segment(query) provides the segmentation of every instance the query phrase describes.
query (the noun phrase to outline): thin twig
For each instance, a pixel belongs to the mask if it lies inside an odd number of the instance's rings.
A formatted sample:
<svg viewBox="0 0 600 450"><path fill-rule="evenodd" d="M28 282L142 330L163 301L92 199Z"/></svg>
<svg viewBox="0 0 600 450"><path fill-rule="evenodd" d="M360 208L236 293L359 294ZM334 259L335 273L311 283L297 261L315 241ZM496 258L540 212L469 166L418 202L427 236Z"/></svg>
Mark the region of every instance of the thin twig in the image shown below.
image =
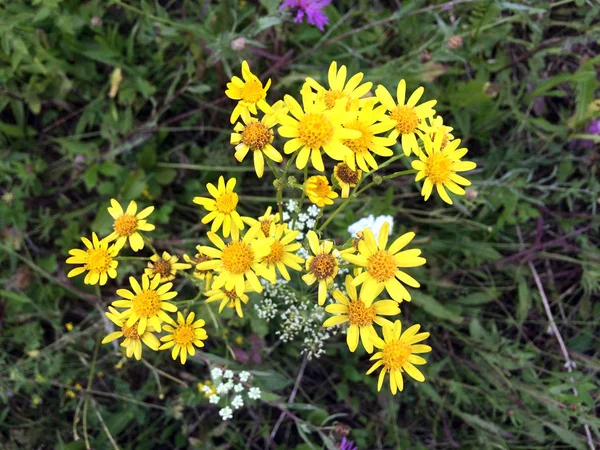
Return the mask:
<svg viewBox="0 0 600 450"><path fill-rule="evenodd" d="M97 407L97 403L93 398L92 400L92 406L101 425L104 431L112 445L114 450L119 450L119 448L117 444L109 430L98 409Z"/></svg>

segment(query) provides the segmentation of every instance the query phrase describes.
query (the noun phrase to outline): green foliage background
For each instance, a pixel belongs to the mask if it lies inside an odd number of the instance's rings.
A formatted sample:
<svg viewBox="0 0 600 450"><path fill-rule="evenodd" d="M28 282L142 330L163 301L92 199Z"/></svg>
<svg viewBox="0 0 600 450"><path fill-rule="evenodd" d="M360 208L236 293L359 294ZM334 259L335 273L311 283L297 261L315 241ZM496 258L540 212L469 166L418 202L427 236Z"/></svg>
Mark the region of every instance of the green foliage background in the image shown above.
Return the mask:
<svg viewBox="0 0 600 450"><path fill-rule="evenodd" d="M0 234L0 443L3 448L111 449L110 435L120 448L335 448L337 423L351 427L350 437L361 449L432 448L590 448L584 426L597 446L600 439L598 412L599 320L598 137L590 148L576 145L590 119L598 116L599 4L591 0L528 1L460 0L452 2L336 1L325 9L331 23L324 33L306 24L296 24L278 10L279 1L32 0L0 2ZM238 177L244 214L254 216L275 200L269 173L258 182L249 163L237 164L229 141L231 101L224 97L225 84L245 58L262 79L273 78L269 101L297 91L306 75L324 81L330 61L346 64L351 72L364 71L367 79L393 89L402 76L411 90L423 83L427 99L438 99L437 109L467 145L479 168L471 175L474 191L451 207L436 198L425 204L411 178L399 178L370 191L336 220L328 235L344 242L348 224L369 213L395 215L395 233L413 229L429 263L416 273L423 286L403 309L403 320L422 324L432 335L425 384L407 382L405 392L395 397L376 391L376 377L366 377L366 354L349 354L341 337L327 343L327 355L308 364L297 397L274 440L268 438L292 388L301 359L295 346L277 346L254 370L268 402L237 413L232 422L222 423L215 408L198 393L196 383L209 377L205 363L194 359L183 368L164 354L146 353L147 361L123 363L111 346L94 347L105 332L102 309L115 298L114 290L140 268L122 261L117 281L99 290L82 285L82 278L67 280L64 259L81 235L108 234L111 222L106 210L110 197L156 205L154 246L177 253L191 252L205 231L191 199L221 174ZM226 316L218 327L208 327L210 358L231 358L225 344L242 335L241 349L252 351L254 332L271 348L277 339L248 309L248 317L240 321ZM576 367L569 374L533 279L536 271L559 329ZM119 66L124 76L116 98L109 98L110 75ZM463 47L451 49L446 45L452 35L462 36ZM390 172L409 167L405 158L385 169ZM232 39L246 38L244 50L232 50ZM180 297L191 298L195 290L183 283ZM202 315L215 310L202 304L196 311Z"/></svg>

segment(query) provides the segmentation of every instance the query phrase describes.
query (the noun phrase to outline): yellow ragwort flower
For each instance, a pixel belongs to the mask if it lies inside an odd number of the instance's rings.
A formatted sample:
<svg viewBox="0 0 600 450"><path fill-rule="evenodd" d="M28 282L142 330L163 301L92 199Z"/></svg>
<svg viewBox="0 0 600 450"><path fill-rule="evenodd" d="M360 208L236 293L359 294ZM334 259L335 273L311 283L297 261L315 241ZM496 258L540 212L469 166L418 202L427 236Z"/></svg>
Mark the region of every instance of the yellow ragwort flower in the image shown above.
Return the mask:
<svg viewBox="0 0 600 450"><path fill-rule="evenodd" d="M399 303L404 300L411 301L410 294L400 281L412 287L419 288L420 284L413 278L400 269L424 265L427 261L421 256L421 250L415 249L401 251L415 236L414 232L406 233L398 238L386 249L389 232L389 222L385 222L381 228L377 242L372 231L367 227L363 232L363 238L358 243L358 254L343 253L341 258L366 270L357 276L353 282L355 286L365 283L362 290L366 295L371 296L383 286L391 297Z"/></svg>
<svg viewBox="0 0 600 450"><path fill-rule="evenodd" d="M425 178L421 193L426 201L430 197L434 185L443 201L449 204L453 203L445 188L457 195L465 195L465 191L460 185L469 186L471 182L455 172L471 171L476 167L476 163L469 161L461 161L461 158L469 151L465 148L458 148L460 144L460 138L449 142L442 148L445 136L443 133L437 133L433 142L427 135L423 136L423 141L426 152L420 152L419 159L412 162L412 167L418 171L416 175L415 182Z"/></svg>
<svg viewBox="0 0 600 450"><path fill-rule="evenodd" d="M204 347L204 342L208 337L204 327L205 321L201 319L194 322L195 312L190 312L185 320L181 312L177 312L177 322L170 319L168 324L164 326L164 330L169 333L159 339L163 343L158 350L166 350L172 347L172 358L176 361L178 354L182 364L185 364L188 355L195 356L195 347Z"/></svg>
<svg viewBox="0 0 600 450"><path fill-rule="evenodd" d="M417 106L418 101L420 100L424 92L424 88L420 87L415 90L405 103L406 91L406 83L403 79L398 83L397 90L397 104L387 89L383 86L379 85L376 90L376 95L379 100L387 109L390 112L388 117L395 122L395 127L390 134L389 137L395 140L402 134L401 141L403 150L406 156L410 155L411 151L418 154L419 150L417 140L418 130L423 128L425 119L431 118L436 114L433 108L437 102L436 100L431 100Z"/></svg>
<svg viewBox="0 0 600 450"><path fill-rule="evenodd" d="M260 223L260 230L264 238L273 237L276 227L280 220L280 216L279 213L272 214L272 207L268 206L266 210L264 215L259 217L258 220L250 217L243 217L242 220L250 226Z"/></svg>
<svg viewBox="0 0 600 450"><path fill-rule="evenodd" d="M245 291L240 294L237 293L235 288L228 290L223 286L217 289L212 289L204 294L208 297L206 301L208 303L219 301L221 302L219 306L219 313L221 313L226 306L229 308L234 308L238 316L242 319L243 315L242 304L247 304L249 300L249 296L245 293L254 292L252 287L247 281L245 284Z"/></svg>
<svg viewBox="0 0 600 450"><path fill-rule="evenodd" d="M160 275L156 275L151 282L148 276L144 274L142 277L142 285L133 277L128 278L134 292L126 289L120 289L116 292L122 299L114 301L112 305L118 308L126 308L121 314L127 318L126 326L131 327L138 321L138 333L142 334L146 331L147 324L152 325L155 331L161 332L161 323L164 321L168 322L172 319L164 312L166 311L173 312L177 311L177 307L167 301L176 297L178 293L170 290L174 284L170 282L166 283L159 287L160 281Z"/></svg>
<svg viewBox="0 0 600 450"><path fill-rule="evenodd" d="M384 325L383 330L384 341L377 336L373 341L374 345L381 351L375 353L370 359L377 360L368 371L367 375L382 366L378 381L378 390L380 392L386 373L390 373L390 389L394 396L398 390L402 391L404 387L402 372L405 372L417 381L421 382L425 380L424 376L416 366L426 364L426 360L416 354L431 352L430 345L417 344L430 336L429 332L419 333L420 325L413 325L402 333L401 321L396 320L394 324Z"/></svg>
<svg viewBox="0 0 600 450"><path fill-rule="evenodd" d="M105 285L109 277L114 279L117 275L116 269L119 263L114 259L118 252L118 248L114 245L108 246L108 241L104 239L100 241L94 231L92 234L92 241L84 237L80 238L88 250L74 249L69 251L70 256L65 262L69 264L82 264L82 266L73 269L67 274L68 278L74 277L88 270L83 283L94 285L98 283L101 285Z"/></svg>
<svg viewBox="0 0 600 450"><path fill-rule="evenodd" d="M225 239L231 235L233 239L238 239L240 230L244 230L244 224L239 214L236 210L238 202L238 195L234 191L236 183L236 178L230 178L225 185L224 177L220 175L217 188L211 182L206 185L209 192L213 198L199 197L194 197L193 202L204 207L209 213L202 218L202 223L206 224L212 221L211 230L215 234L222 226L223 232Z"/></svg>
<svg viewBox="0 0 600 450"><path fill-rule="evenodd" d="M278 163L282 162L283 158L279 151L275 149L272 144L273 140L273 131L270 129L278 123L276 115L264 115L262 120L260 121L255 118L242 116L243 123L239 122L235 125L234 130L230 137L230 143L235 145L235 159L241 163L250 150L253 154L254 169L259 179L263 177L265 165L265 156L273 161Z"/></svg>
<svg viewBox="0 0 600 450"><path fill-rule="evenodd" d="M444 137L443 137L441 145L441 149L443 150L450 140L451 141L455 139L452 133L453 128L444 124L443 119L440 115L435 116L435 117L425 120L424 124L422 128L421 136L425 134L429 136L430 140L433 142L435 141L435 137L438 133L442 133ZM417 156L421 156L420 147Z"/></svg>
<svg viewBox="0 0 600 450"><path fill-rule="evenodd" d="M105 239L109 242L116 240L115 245L119 250L123 247L128 239L131 249L135 252L144 248L144 241L139 231L151 231L155 229L154 225L149 223L145 220L154 210L154 206L148 207L136 214L137 210L137 203L131 200L125 212L117 200L111 198L111 205L108 209L109 214L113 217L114 221L113 226L113 232Z"/></svg>
<svg viewBox="0 0 600 450"><path fill-rule="evenodd" d="M144 272L151 279L160 274L161 283L173 280L175 277L178 270L185 270L191 268L191 264L179 263L179 256L170 255L168 252L164 251L161 256L157 254L152 255Z"/></svg>
<svg viewBox="0 0 600 450"><path fill-rule="evenodd" d="M308 258L306 262L306 269L308 273L301 277L307 285L311 285L318 281L318 303L320 307L324 304L326 299L328 286L332 284L335 277L337 275L339 266L337 258L340 254L338 250L333 248L333 242L326 240L320 243L316 233L310 230L307 234L310 249L314 255Z"/></svg>
<svg viewBox="0 0 600 450"><path fill-rule="evenodd" d="M338 194L332 189L326 176L318 175L316 176L312 176L307 179L305 187L306 194L311 202L322 208L326 205L333 205L333 199L338 198Z"/></svg>
<svg viewBox="0 0 600 450"><path fill-rule="evenodd" d="M197 266L203 262L209 261L212 259L206 255L202 253L200 244L196 248L197 252L193 259L185 253L184 256L184 260L188 263L192 264L195 269L192 276L201 280L205 280L205 291L209 290L210 288L212 277L212 272L209 270L199 270Z"/></svg>
<svg viewBox="0 0 600 450"><path fill-rule="evenodd" d="M122 329L109 334L102 340L102 345L123 337L125 338L120 345L126 349L126 355L129 359L133 356L140 361L142 354L142 342L148 346L152 350L157 351L160 345L159 339L152 333L156 330L149 324L141 335L138 332L138 321L131 326L126 325L127 318L111 306L108 306L109 311L104 314L116 325Z"/></svg>
<svg viewBox="0 0 600 450"><path fill-rule="evenodd" d="M218 272L213 281L213 289L217 289L223 286L230 291L235 288L238 293L245 293L245 280L248 280L253 289L257 292L262 292L262 286L258 278L259 275L274 283L275 279L270 278L269 273L265 271L265 266L262 261L269 253L273 239L258 237L260 230L260 224L255 224L247 231L242 239L234 239L226 245L221 238L212 232L207 233L207 237L217 248L205 246L201 247L202 252L213 259L198 265L198 269L205 270L214 270Z"/></svg>
<svg viewBox="0 0 600 450"><path fill-rule="evenodd" d="M231 124L235 123L240 116L247 117L251 114L256 115L258 106L264 113L271 113L271 108L266 101L266 95L271 83L270 78L264 87L258 77L251 72L248 63L244 60L241 67L243 80L236 76L232 77L232 81L227 84L226 96L238 102L231 115Z"/></svg>
<svg viewBox="0 0 600 450"><path fill-rule="evenodd" d="M301 92L303 107L290 95L285 95L284 100L292 115L280 116L279 120L282 125L278 130L279 134L286 138L291 138L284 144L284 153L289 154L299 151L296 161L297 168L302 169L307 165L310 158L313 167L319 171L324 172L324 167L321 149L332 159L342 161L351 156L351 150L343 143L349 139L354 139L360 137L360 131L343 128L343 124L351 120L354 114L346 111L345 101L336 102L336 104L332 109L328 109L323 101L318 101L316 94L309 90L304 88Z"/></svg>
<svg viewBox="0 0 600 450"><path fill-rule="evenodd" d="M302 244L296 241L299 231L288 229L287 224L279 224L275 226L275 230L272 236L274 239L271 245L269 254L262 259L265 264L265 270L269 275L265 278L272 279L276 279L276 268L284 279L290 280L290 276L287 267L300 272L302 269L301 265L305 260L295 253L301 248Z"/></svg>
<svg viewBox="0 0 600 450"><path fill-rule="evenodd" d="M327 305L324 310L329 313L339 314L328 318L322 326L329 327L348 322L347 343L350 351L354 352L358 346L359 338L368 354L373 352L373 343L372 336L377 334L372 324L376 323L381 326L393 324L388 320L380 316L391 316L399 314L400 310L397 302L393 300L386 300L372 301L384 290L382 286L367 296L363 285L359 296L353 282L353 276L347 275L345 281L346 288L349 298L339 290L333 291L333 296L337 303ZM374 298L371 294L376 294Z"/></svg>
<svg viewBox="0 0 600 450"><path fill-rule="evenodd" d="M334 168L334 177L341 189L341 198L349 198L350 188L354 188L361 179L362 171L360 170L353 170L344 162L337 164Z"/></svg>
<svg viewBox="0 0 600 450"><path fill-rule="evenodd" d="M345 161L353 171L357 166L361 169L366 172L370 171L369 167L375 170L379 167L372 154L385 157L393 156L393 152L389 147L395 143L397 139L390 137L382 137L377 135L390 130L395 127L395 122L385 115L386 109L386 105L374 106L377 102L377 98L369 98L364 101L362 106L354 115L353 119L344 124L344 128L360 131L361 135L357 138L348 140L343 143L353 151Z"/></svg>
<svg viewBox="0 0 600 450"><path fill-rule="evenodd" d="M330 66L328 72L328 77L329 89L327 89L312 78L306 77L306 84L317 91L318 98L323 101L328 109L333 109L337 101L341 99L348 99L345 106L349 109L358 107L359 99L369 92L372 87L372 83L368 82L360 84L364 76L362 72L356 74L346 81L347 73L347 67L343 65L337 70L337 62L333 61Z"/></svg>

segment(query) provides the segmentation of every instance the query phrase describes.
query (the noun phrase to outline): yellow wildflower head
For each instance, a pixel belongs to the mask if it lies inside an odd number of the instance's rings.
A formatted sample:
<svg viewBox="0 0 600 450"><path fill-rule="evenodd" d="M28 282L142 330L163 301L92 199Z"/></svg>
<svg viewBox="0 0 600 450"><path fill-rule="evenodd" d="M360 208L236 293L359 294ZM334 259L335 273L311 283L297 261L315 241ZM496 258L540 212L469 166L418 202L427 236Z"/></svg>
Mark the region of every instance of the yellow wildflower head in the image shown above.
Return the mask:
<svg viewBox="0 0 600 450"><path fill-rule="evenodd" d="M333 242L327 240L320 242L315 231L308 231L307 236L310 249L313 255L308 258L306 262L306 269L308 273L301 277L307 285L311 285L318 281L318 303L321 307L325 303L328 287L333 281L338 272L339 265L338 262L339 251L333 248Z"/></svg>
<svg viewBox="0 0 600 450"><path fill-rule="evenodd" d="M131 201L125 211L117 200L111 198L111 205L108 209L109 214L113 217L114 221L113 226L113 232L105 239L109 242L116 240L115 246L120 250L128 239L131 249L135 252L144 248L144 241L139 231L151 231L155 229L154 225L149 223L145 220L154 210L153 206L148 207L137 213L137 205L135 201Z"/></svg>
<svg viewBox="0 0 600 450"><path fill-rule="evenodd" d="M170 281L174 279L178 270L185 270L191 268L191 264L179 263L179 256L170 255L168 252L164 251L161 256L157 254L152 255L148 263L148 267L146 268L144 273L151 279L160 274L161 283Z"/></svg>
<svg viewBox="0 0 600 450"><path fill-rule="evenodd" d="M121 313L111 306L108 306L109 311L104 314L116 325L120 327L120 331L116 331L107 335L102 341L102 345L124 336L121 346L125 348L127 357L130 358L133 356L140 361L142 354L142 342L155 351L159 350L160 342L152 332L156 331L152 325L148 325L143 332L138 328L139 322L135 322L130 326L127 325L127 318Z"/></svg>
<svg viewBox="0 0 600 450"><path fill-rule="evenodd" d="M238 293L235 287L233 289L229 290L223 286L217 289L211 289L204 294L208 297L206 301L208 303L220 301L219 309L219 313L221 313L225 307L234 309L239 317L242 318L243 314L242 305L248 303L249 299L248 293L253 291L252 286L246 281L244 291L246 292Z"/></svg>
<svg viewBox="0 0 600 450"><path fill-rule="evenodd" d="M188 355L193 356L195 353L195 347L204 347L204 342L208 337L204 327L205 321L201 319L194 322L195 312L190 312L185 320L181 312L177 312L177 323L169 318L169 323L163 327L168 334L160 338L160 341L164 342L159 348L159 350L164 350L172 348L172 357L174 361L179 356L182 364L185 364Z"/></svg>
<svg viewBox="0 0 600 450"><path fill-rule="evenodd" d="M465 195L465 190L459 185L468 186L472 183L465 178L455 173L473 170L476 166L475 162L468 161L461 161L461 158L469 151L465 148L458 148L461 142L458 138L449 142L442 148L445 137L444 133L437 133L435 137L435 141L432 142L428 135L423 136L423 140L425 151L418 153L419 159L412 162L412 167L418 171L416 175L415 182L425 178L421 193L426 201L429 198L434 185L443 201L449 204L453 203L445 188L457 195Z"/></svg>
<svg viewBox="0 0 600 450"><path fill-rule="evenodd" d="M248 63L244 60L242 63L242 76L243 80L235 75L227 85L226 96L238 102L231 115L231 124L235 123L240 116L248 118L250 114L257 115L257 106L265 113L271 113L271 108L266 101L266 95L271 83L270 78L264 87L258 77L251 72Z"/></svg>
<svg viewBox="0 0 600 450"><path fill-rule="evenodd" d="M193 258L184 253L184 260L188 263L194 266L195 270L193 274L194 277L205 281L205 290L210 290L210 282L212 279L212 272L209 270L199 270L197 266L201 263L212 260L206 255L202 253L200 244L196 248L197 252Z"/></svg>
<svg viewBox="0 0 600 450"><path fill-rule="evenodd" d="M361 178L362 171L357 169L356 171L352 169L344 162L337 164L334 168L334 176L341 189L341 198L349 198L350 188L355 187Z"/></svg>
<svg viewBox="0 0 600 450"><path fill-rule="evenodd" d="M422 353L427 353L431 351L430 345L417 344L430 336L428 332L418 333L420 325L413 325L402 333L401 321L396 320L394 324L386 324L382 325L384 338L383 340L376 335L372 337L375 347L381 350L375 353L370 359L376 361L368 371L367 375L381 367L378 383L378 392L381 388L387 372L390 376L390 388L393 395L398 391L402 391L404 386L402 373L405 372L417 381L422 382L426 379L419 369L414 366L426 364L426 360L417 354Z"/></svg>
<svg viewBox="0 0 600 450"><path fill-rule="evenodd" d="M287 267L300 272L303 268L299 265L305 261L295 253L302 247L300 243L296 241L299 231L288 229L287 224L279 224L275 226L275 231L273 235L273 241L270 247L270 252L262 259L265 266L265 270L268 274L269 279L276 279L276 268L284 279L290 280L290 276Z"/></svg>
<svg viewBox="0 0 600 450"><path fill-rule="evenodd" d="M72 269L67 275L69 278L74 277L86 271L88 272L84 279L84 283L93 285L98 283L101 285L105 285L109 277L114 279L117 274L116 269L119 263L114 258L118 252L118 248L114 245L109 246L106 238L100 241L94 231L92 234L92 241L84 237L81 238L87 250L73 249L69 251L70 256L65 262L69 264L80 264L83 266Z"/></svg>
<svg viewBox="0 0 600 450"><path fill-rule="evenodd" d="M444 124L443 118L438 115L426 120L422 128L423 130L421 136L425 134L428 135L431 141L434 142L437 134L441 133L443 136L440 148L443 150L449 142L455 139L452 133L453 128ZM420 156L420 152L416 156Z"/></svg>
<svg viewBox="0 0 600 450"><path fill-rule="evenodd" d="M333 199L337 198L338 194L334 192L329 183L327 177L320 175L309 177L306 182L305 189L307 195L310 201L320 207L334 204Z"/></svg>
<svg viewBox="0 0 600 450"><path fill-rule="evenodd" d="M404 300L411 301L411 295L402 283L417 288L421 285L413 278L399 268L417 267L425 264L426 260L421 256L421 250L415 249L400 251L414 238L415 233L411 232L404 234L397 239L387 248L389 232L389 222L385 222L379 233L378 241L376 241L373 232L367 227L363 232L363 239L358 241L358 254L343 253L341 258L366 270L355 278L353 282L355 286L365 283L361 292L368 296L372 295L384 286L391 298L399 302Z"/></svg>

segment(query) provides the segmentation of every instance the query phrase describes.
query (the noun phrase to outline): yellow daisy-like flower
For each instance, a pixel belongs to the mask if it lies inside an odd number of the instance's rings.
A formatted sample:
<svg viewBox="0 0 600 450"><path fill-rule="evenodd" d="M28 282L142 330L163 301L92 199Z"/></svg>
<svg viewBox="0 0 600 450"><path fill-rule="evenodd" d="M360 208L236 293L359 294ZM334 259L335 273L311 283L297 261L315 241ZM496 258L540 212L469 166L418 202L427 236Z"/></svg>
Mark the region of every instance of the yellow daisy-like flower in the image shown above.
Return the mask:
<svg viewBox="0 0 600 450"><path fill-rule="evenodd" d="M177 323L169 318L169 323L163 327L168 334L160 338L160 341L164 342L159 348L159 350L166 350L173 347L171 356L175 361L179 355L181 363L185 364L188 354L193 357L195 353L194 346L199 348L204 347L204 342L208 337L204 327L205 321L201 319L194 322L195 312L190 312L185 320L181 312L177 312Z"/></svg>
<svg viewBox="0 0 600 450"><path fill-rule="evenodd" d="M238 195L234 191L236 183L236 178L230 178L225 185L224 177L220 175L217 188L211 182L206 185L209 192L213 198L199 197L194 197L193 202L204 207L209 213L202 218L202 223L206 224L212 221L211 230L215 234L222 226L223 232L225 239L231 235L233 239L238 239L240 230L244 230L244 224L239 214L236 210L238 202Z"/></svg>
<svg viewBox="0 0 600 450"><path fill-rule="evenodd" d="M444 137L441 144L442 151L449 142L455 139L452 133L453 128L444 124L442 117L438 115L425 121L423 128L423 134L427 134L430 138L432 142L436 140L435 139L437 133L442 133Z"/></svg>
<svg viewBox="0 0 600 450"><path fill-rule="evenodd" d="M345 141L344 144L353 151L345 161L353 171L357 166L365 172L370 171L369 167L375 170L379 167L372 154L384 157L388 157L393 155L393 151L389 148L396 142L396 138L376 136L379 134L388 131L395 127L395 122L385 115L386 109L386 105L374 106L377 102L377 98L369 98L364 101L362 106L354 115L353 119L344 124L344 128L360 131L361 135L357 138Z"/></svg>
<svg viewBox="0 0 600 450"><path fill-rule="evenodd" d="M307 285L311 285L318 281L318 303L321 307L325 302L327 294L327 288L333 281L338 272L339 265L337 258L340 254L338 250L333 248L333 242L325 240L319 243L317 235L314 231L308 231L307 236L310 249L314 255L308 258L306 262L306 269L308 273L301 277Z"/></svg>
<svg viewBox="0 0 600 450"><path fill-rule="evenodd" d="M159 287L160 281L160 275L156 275L151 282L148 276L144 274L142 277L142 285L133 277L128 278L134 292L126 289L120 289L116 292L122 299L114 301L112 305L118 308L126 308L121 314L127 318L126 326L131 327L138 321L138 333L142 334L146 331L147 324L152 325L155 331L161 332L161 323L164 321L168 322L172 320L164 311L174 312L177 311L177 307L167 301L176 297L178 293L170 290L174 284L170 282L166 283Z"/></svg>
<svg viewBox="0 0 600 450"><path fill-rule="evenodd" d="M344 253L341 258L366 270L355 278L353 282L355 286L365 283L361 291L370 297L384 285L390 297L400 303L404 300L411 301L411 295L401 282L416 288L420 287L420 283L400 269L424 265L427 261L421 256L421 250L415 249L401 251L415 236L414 232L406 233L398 238L386 249L389 232L389 222L385 222L381 228L377 242L372 231L367 227L363 232L363 238L358 243L358 254Z"/></svg>
<svg viewBox="0 0 600 450"><path fill-rule="evenodd" d="M425 152L419 152L419 160L412 161L412 167L418 171L416 175L415 182L425 178L421 192L426 202L431 195L434 185L443 201L449 204L453 203L445 188L457 195L465 195L465 190L459 185L468 186L472 183L455 172L471 171L476 167L476 163L469 161L461 161L461 158L469 151L465 148L458 148L460 144L460 138L449 142L442 148L445 137L444 133L437 133L433 142L427 135L423 136L423 140Z"/></svg>
<svg viewBox="0 0 600 450"><path fill-rule="evenodd" d="M306 182L305 189L307 195L310 201L320 207L334 204L333 199L337 198L338 194L334 192L329 183L327 177L321 175L309 177Z"/></svg>
<svg viewBox="0 0 600 450"><path fill-rule="evenodd" d="M252 285L251 287L247 281L245 284L245 291L240 294L236 292L236 289L228 290L224 287L217 289L212 289L204 294L208 297L206 301L208 303L219 301L221 302L219 306L219 313L221 313L226 306L229 308L234 308L238 316L242 319L243 315L242 304L247 304L249 300L249 296L245 293L249 292L253 292Z"/></svg>
<svg viewBox="0 0 600 450"><path fill-rule="evenodd" d="M347 163L342 162L337 164L334 168L334 177L341 189L341 198L349 198L350 188L354 188L361 179L362 171L360 170L354 170L349 167Z"/></svg>
<svg viewBox="0 0 600 450"><path fill-rule="evenodd" d="M115 246L120 250L128 239L131 249L135 252L144 248L144 241L139 231L151 231L155 229L154 225L149 223L145 220L154 210L153 206L148 207L136 214L137 210L137 203L131 200L125 212L117 200L111 198L111 205L108 209L109 214L113 217L114 221L113 226L113 232L105 239L109 242L116 240Z"/></svg>
<svg viewBox="0 0 600 450"><path fill-rule="evenodd" d="M235 75L227 85L226 96L238 102L231 115L230 121L233 125L240 116L247 117L251 114L256 115L258 106L264 113L271 113L271 108L265 100L267 92L271 84L270 78L264 87L258 77L251 72L248 63L244 60L241 67L243 80Z"/></svg>
<svg viewBox="0 0 600 450"><path fill-rule="evenodd" d="M393 300L385 300L373 301L383 289L383 285L378 290L367 295L363 284L359 297L351 275L346 275L345 284L349 298L339 290L333 291L333 296L337 303L325 306L325 312L339 314L329 318L324 322L323 327L329 327L348 322L347 345L352 353L358 348L359 338L368 354L373 352L373 341L372 336L376 334L373 323L383 326L393 324L388 320L380 316L390 316L399 314L400 310L397 302Z"/></svg>
<svg viewBox="0 0 600 450"><path fill-rule="evenodd" d="M343 125L353 118L353 113L346 111L345 102L337 102L333 109L328 109L323 101L318 101L316 95L309 89L303 89L301 93L303 108L293 97L286 95L284 100L292 116L281 116L279 121L282 125L278 130L279 134L286 138L291 138L284 144L284 153L289 154L299 151L296 161L297 168L302 169L307 165L309 157L314 168L323 173L324 167L321 149L332 159L342 161L351 155L351 151L343 142L360 137L360 131L343 128Z"/></svg>
<svg viewBox="0 0 600 450"><path fill-rule="evenodd" d="M426 360L417 354L422 353L427 353L432 350L429 345L417 344L430 336L429 332L419 333L420 325L413 325L402 333L401 321L396 320L394 324L384 325L383 330L384 341L377 336L373 339L374 346L381 350L375 353L370 359L377 360L367 372L367 375L382 366L378 381L378 390L380 392L386 373L390 373L390 389L394 396L398 390L402 391L404 386L402 373L405 372L417 381L421 382L425 380L424 376L416 366L426 364Z"/></svg>
<svg viewBox="0 0 600 450"><path fill-rule="evenodd" d="M395 129L390 133L389 137L395 140L402 134L401 141L403 150L406 156L410 155L411 151L418 154L419 150L417 141L418 131L423 129L425 119L431 118L436 114L433 108L437 102L435 99L416 106L424 92L424 88L420 87L415 90L405 103L406 91L406 83L403 79L398 83L397 90L397 104L387 89L383 86L379 85L376 90L376 95L380 102L386 107L389 112L389 118L395 122Z"/></svg>
<svg viewBox="0 0 600 450"><path fill-rule="evenodd" d="M265 266L262 261L269 253L273 239L257 237L261 227L257 223L247 231L242 239L234 239L226 245L221 238L212 232L207 233L207 237L217 248L205 246L201 247L202 252L213 259L198 265L197 268L201 270L215 270L219 273L213 280L213 289L217 289L223 286L230 291L235 288L238 293L245 293L245 282L247 279L255 292L262 292L262 286L257 275L267 279L273 283L275 279L269 277L269 273L265 271Z"/></svg>
<svg viewBox="0 0 600 450"><path fill-rule="evenodd" d="M102 345L123 337L125 338L120 345L126 349L126 356L130 359L133 355L136 360L140 360L142 355L142 342L148 346L152 350L157 351L161 343L152 332L156 330L149 324L141 335L138 332L138 321L131 326L126 325L127 318L125 317L114 308L109 306L109 311L104 314L116 325L122 330L108 334L102 341Z"/></svg>
<svg viewBox="0 0 600 450"><path fill-rule="evenodd" d="M148 266L144 272L151 279L160 274L160 279L162 283L173 280L175 277L178 270L185 270L191 268L191 264L179 263L179 256L170 255L168 252L164 251L161 257L157 254L155 254L150 257L150 262L148 262Z"/></svg>
<svg viewBox="0 0 600 450"><path fill-rule="evenodd" d="M347 67L343 65L337 70L337 62L333 61L330 66L328 72L328 77L329 89L327 89L312 78L307 77L306 82L310 87L316 90L319 97L325 104L328 109L333 109L336 103L340 99L348 99L346 106L348 109L357 107L359 99L369 92L373 84L370 82L360 84L364 76L362 72L356 74L346 81L347 73Z"/></svg>
<svg viewBox="0 0 600 450"><path fill-rule="evenodd" d="M290 276L287 267L300 272L303 268L299 265L305 261L295 253L302 247L301 243L295 241L300 231L288 229L287 224L280 224L275 227L275 231L273 235L274 240L271 245L269 254L262 259L265 264L265 270L269 275L265 278L272 279L276 279L276 268L285 280L290 280Z"/></svg>
<svg viewBox="0 0 600 450"><path fill-rule="evenodd" d="M209 290L212 278L212 272L209 270L199 270L197 267L200 263L212 260L206 255L202 253L200 244L196 248L197 252L193 258L184 253L184 259L187 263L191 264L195 267L195 271L193 272L193 276L198 279L205 280L205 290Z"/></svg>
<svg viewBox="0 0 600 450"><path fill-rule="evenodd" d="M258 220L250 217L243 217L242 220L251 227L257 223L261 224L260 225L260 229L264 238L273 237L277 225L281 219L279 213L272 214L272 207L268 206L266 210L264 215L258 218Z"/></svg>
<svg viewBox="0 0 600 450"><path fill-rule="evenodd" d="M283 158L279 151L274 148L272 144L273 140L273 131L270 129L278 123L278 119L276 115L264 115L260 122L255 118L242 116L242 122L238 122L235 126L230 138L230 143L235 145L235 157L238 162L242 162L250 150L253 154L254 169L259 179L263 177L265 164L264 156L278 163L282 162Z"/></svg>
<svg viewBox="0 0 600 450"><path fill-rule="evenodd" d="M114 245L108 246L108 241L104 239L100 241L94 231L92 234L92 241L84 237L80 238L88 250L74 249L69 251L70 256L65 262L69 264L82 264L82 266L72 269L67 275L68 279L74 277L86 271L88 271L84 279L85 284L95 285L96 284L105 285L109 277L114 279L117 275L116 269L119 263L114 258L118 253L118 248Z"/></svg>

